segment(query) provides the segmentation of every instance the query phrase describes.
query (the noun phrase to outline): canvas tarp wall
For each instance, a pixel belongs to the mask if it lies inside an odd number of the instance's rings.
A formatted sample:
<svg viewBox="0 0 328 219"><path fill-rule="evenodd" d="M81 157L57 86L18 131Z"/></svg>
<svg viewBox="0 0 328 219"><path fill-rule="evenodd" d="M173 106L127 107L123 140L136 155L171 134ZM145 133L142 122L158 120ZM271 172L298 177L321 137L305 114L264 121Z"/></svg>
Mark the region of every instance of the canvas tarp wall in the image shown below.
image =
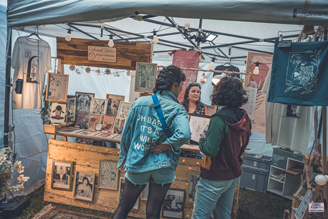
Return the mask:
<svg viewBox="0 0 328 219"><path fill-rule="evenodd" d="M142 14L146 14L160 16L212 19L221 20L230 20L273 23L312 25L322 25L327 24L328 18L328 0L316 0L312 1L304 0L291 0L287 1L283 0L256 0L222 0L218 1L206 0L198 1L200 0L164 0L160 1L146 0L139 0L131 1L123 0L117 1L105 0L73 0L51 1L21 0L8 0L8 26L13 27L43 24L107 20L128 17L134 15L136 11Z"/></svg>
<svg viewBox="0 0 328 219"><path fill-rule="evenodd" d="M5 85L4 87L5 82L6 58L5 60L6 51L5 49L1 49L0 52L0 103L0 149L2 148L3 144L4 123L4 104L5 98L4 100L5 92ZM7 26L6 23L6 7L2 5L0 5L0 48L7 48L6 47Z"/></svg>

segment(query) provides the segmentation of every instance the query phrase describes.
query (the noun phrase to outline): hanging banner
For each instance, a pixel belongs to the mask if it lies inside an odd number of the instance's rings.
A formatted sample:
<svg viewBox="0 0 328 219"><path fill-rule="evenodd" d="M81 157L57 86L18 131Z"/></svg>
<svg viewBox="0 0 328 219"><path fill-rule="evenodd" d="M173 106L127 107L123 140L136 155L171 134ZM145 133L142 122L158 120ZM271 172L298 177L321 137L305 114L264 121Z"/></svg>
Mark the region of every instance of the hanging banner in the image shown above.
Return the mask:
<svg viewBox="0 0 328 219"><path fill-rule="evenodd" d="M292 43L291 47L287 48L281 48L277 47L278 40L277 42L276 40L272 68L272 73L268 98L268 102L272 102L289 104L313 106L328 106L328 96L327 98L328 89L327 85L328 79L328 41L297 43Z"/></svg>
<svg viewBox="0 0 328 219"><path fill-rule="evenodd" d="M199 55L198 51L193 51L177 50L174 54L173 58L172 65L179 67L192 68L199 68ZM197 80L198 71L184 70L183 69L183 73L184 73L186 77L186 81L185 81L183 86L182 91L177 99L181 102L183 100L183 96L185 92L185 90L188 86L190 82L196 82Z"/></svg>
<svg viewBox="0 0 328 219"><path fill-rule="evenodd" d="M257 89L255 106L253 115L249 115L252 123L252 131L255 132L265 134L266 132L266 121L265 114L266 116L265 102L266 94L262 93L262 89L267 76L269 70L271 66L272 60L273 55L269 54L253 53L252 59L252 63L258 62L260 63L259 68L259 74L257 75L251 75L250 80L248 87L258 88ZM253 72L255 65L251 65L251 72Z"/></svg>

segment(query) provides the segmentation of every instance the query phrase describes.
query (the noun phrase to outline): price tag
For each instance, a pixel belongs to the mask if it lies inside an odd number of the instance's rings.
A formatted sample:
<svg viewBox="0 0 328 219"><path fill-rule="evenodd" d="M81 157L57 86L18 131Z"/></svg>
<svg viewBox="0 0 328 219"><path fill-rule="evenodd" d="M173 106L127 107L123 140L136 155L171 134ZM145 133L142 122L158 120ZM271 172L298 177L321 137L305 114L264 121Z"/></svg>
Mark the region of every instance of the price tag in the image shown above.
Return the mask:
<svg viewBox="0 0 328 219"><path fill-rule="evenodd" d="M324 203L316 203L312 202L310 203L309 204L309 212L315 212L313 213L318 212L324 212Z"/></svg>
<svg viewBox="0 0 328 219"><path fill-rule="evenodd" d="M254 161L253 166L257 167L255 166L257 166L257 161Z"/></svg>

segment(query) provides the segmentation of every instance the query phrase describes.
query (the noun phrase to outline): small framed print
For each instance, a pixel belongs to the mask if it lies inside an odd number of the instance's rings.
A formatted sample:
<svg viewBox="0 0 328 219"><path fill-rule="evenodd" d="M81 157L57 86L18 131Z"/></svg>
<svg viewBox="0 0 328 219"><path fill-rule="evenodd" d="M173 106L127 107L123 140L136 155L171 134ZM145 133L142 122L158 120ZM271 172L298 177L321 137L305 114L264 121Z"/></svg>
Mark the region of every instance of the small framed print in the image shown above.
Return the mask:
<svg viewBox="0 0 328 219"><path fill-rule="evenodd" d="M67 97L68 83L69 75L65 74L49 73L48 74L46 91L46 95L45 99L48 101L61 102L67 102Z"/></svg>
<svg viewBox="0 0 328 219"><path fill-rule="evenodd" d="M96 130L96 128L97 124L101 124L101 115L95 114L91 114L89 118L88 127L88 128L92 130Z"/></svg>
<svg viewBox="0 0 328 219"><path fill-rule="evenodd" d="M73 162L69 161L67 161L53 160L52 170L51 183L51 187L52 189L61 190L72 191L72 187L73 183L72 184L73 170Z"/></svg>
<svg viewBox="0 0 328 219"><path fill-rule="evenodd" d="M75 177L75 181L74 198L80 200L92 202L93 200L94 189L95 181L95 173L82 171L76 171Z"/></svg>
<svg viewBox="0 0 328 219"><path fill-rule="evenodd" d="M51 104L51 112L50 119L52 124L58 123L57 124L63 123L65 122L65 118L67 110L67 104L65 103L55 103L55 102Z"/></svg>
<svg viewBox="0 0 328 219"><path fill-rule="evenodd" d="M162 215L162 217L171 218L175 218L180 219L178 218L183 218L183 212L185 196L185 192L184 190L176 189L168 189L168 190L164 199Z"/></svg>
<svg viewBox="0 0 328 219"><path fill-rule="evenodd" d="M126 119L118 118L115 119L114 128L114 133L117 134L122 134L125 126L125 123Z"/></svg>
<svg viewBox="0 0 328 219"><path fill-rule="evenodd" d="M99 171L99 177L98 188L102 189L117 190L118 190L119 169L117 167L117 161L104 160L100 160Z"/></svg>
<svg viewBox="0 0 328 219"><path fill-rule="evenodd" d="M199 140L201 137L201 135L206 136L209 127L210 121L210 117L206 116L194 115L190 115L189 123L191 132L191 140L197 142L199 142Z"/></svg>
<svg viewBox="0 0 328 219"><path fill-rule="evenodd" d="M125 97L125 96L109 94L106 94L106 99L108 100L108 104L106 114L107 115L116 117L121 100L122 101L124 101Z"/></svg>
<svg viewBox="0 0 328 219"><path fill-rule="evenodd" d="M205 107L205 115L207 116L211 116L217 112L217 106L207 105Z"/></svg>
<svg viewBox="0 0 328 219"><path fill-rule="evenodd" d="M90 106L90 113L93 114L102 114L100 115L106 114L107 109L108 101L109 100L105 99L92 98Z"/></svg>
<svg viewBox="0 0 328 219"><path fill-rule="evenodd" d="M102 126L102 130L107 131L111 133L113 133L114 124L115 120L115 117L111 116L104 115L103 120Z"/></svg>
<svg viewBox="0 0 328 219"><path fill-rule="evenodd" d="M68 95L67 98L67 122L75 122L76 120L77 115L76 110L77 101L77 97L72 95Z"/></svg>
<svg viewBox="0 0 328 219"><path fill-rule="evenodd" d="M93 93L76 92L75 95L76 97L77 95L77 111L84 111L89 112L90 110L91 101L94 96L95 98L95 94Z"/></svg>
<svg viewBox="0 0 328 219"><path fill-rule="evenodd" d="M156 81L157 69L157 65L158 64L137 62L136 67L135 89L136 92L141 92L152 93L155 86Z"/></svg>
<svg viewBox="0 0 328 219"><path fill-rule="evenodd" d="M116 117L118 118L122 118L126 119L128 116L132 103L130 102L120 102L120 103L117 115Z"/></svg>
<svg viewBox="0 0 328 219"><path fill-rule="evenodd" d="M121 199L122 199L124 187L125 181L125 177L120 177L119 188L119 203ZM133 210L139 210L139 198L140 200L139 196L133 207Z"/></svg>
<svg viewBox="0 0 328 219"><path fill-rule="evenodd" d="M89 117L90 113L85 111L79 111L77 115L77 119L75 125L76 127L80 127L81 126L86 127L88 123L89 119Z"/></svg>
<svg viewBox="0 0 328 219"><path fill-rule="evenodd" d="M186 203L194 203L196 191L196 185L197 185L200 178L200 173L194 172L189 172L188 175L188 187L186 199Z"/></svg>

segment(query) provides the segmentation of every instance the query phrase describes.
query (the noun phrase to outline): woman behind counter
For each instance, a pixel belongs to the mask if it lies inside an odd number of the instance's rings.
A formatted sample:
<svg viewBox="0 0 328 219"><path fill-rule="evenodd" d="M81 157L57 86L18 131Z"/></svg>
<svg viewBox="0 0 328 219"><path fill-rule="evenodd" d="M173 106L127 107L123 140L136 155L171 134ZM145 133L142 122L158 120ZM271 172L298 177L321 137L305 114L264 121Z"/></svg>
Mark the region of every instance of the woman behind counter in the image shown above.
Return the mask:
<svg viewBox="0 0 328 219"><path fill-rule="evenodd" d="M182 102L181 103L185 109L188 113L188 114L201 115L205 115L205 104L204 104L200 101L201 87L199 83L190 83L188 87L186 89L184 94L184 98Z"/></svg>

